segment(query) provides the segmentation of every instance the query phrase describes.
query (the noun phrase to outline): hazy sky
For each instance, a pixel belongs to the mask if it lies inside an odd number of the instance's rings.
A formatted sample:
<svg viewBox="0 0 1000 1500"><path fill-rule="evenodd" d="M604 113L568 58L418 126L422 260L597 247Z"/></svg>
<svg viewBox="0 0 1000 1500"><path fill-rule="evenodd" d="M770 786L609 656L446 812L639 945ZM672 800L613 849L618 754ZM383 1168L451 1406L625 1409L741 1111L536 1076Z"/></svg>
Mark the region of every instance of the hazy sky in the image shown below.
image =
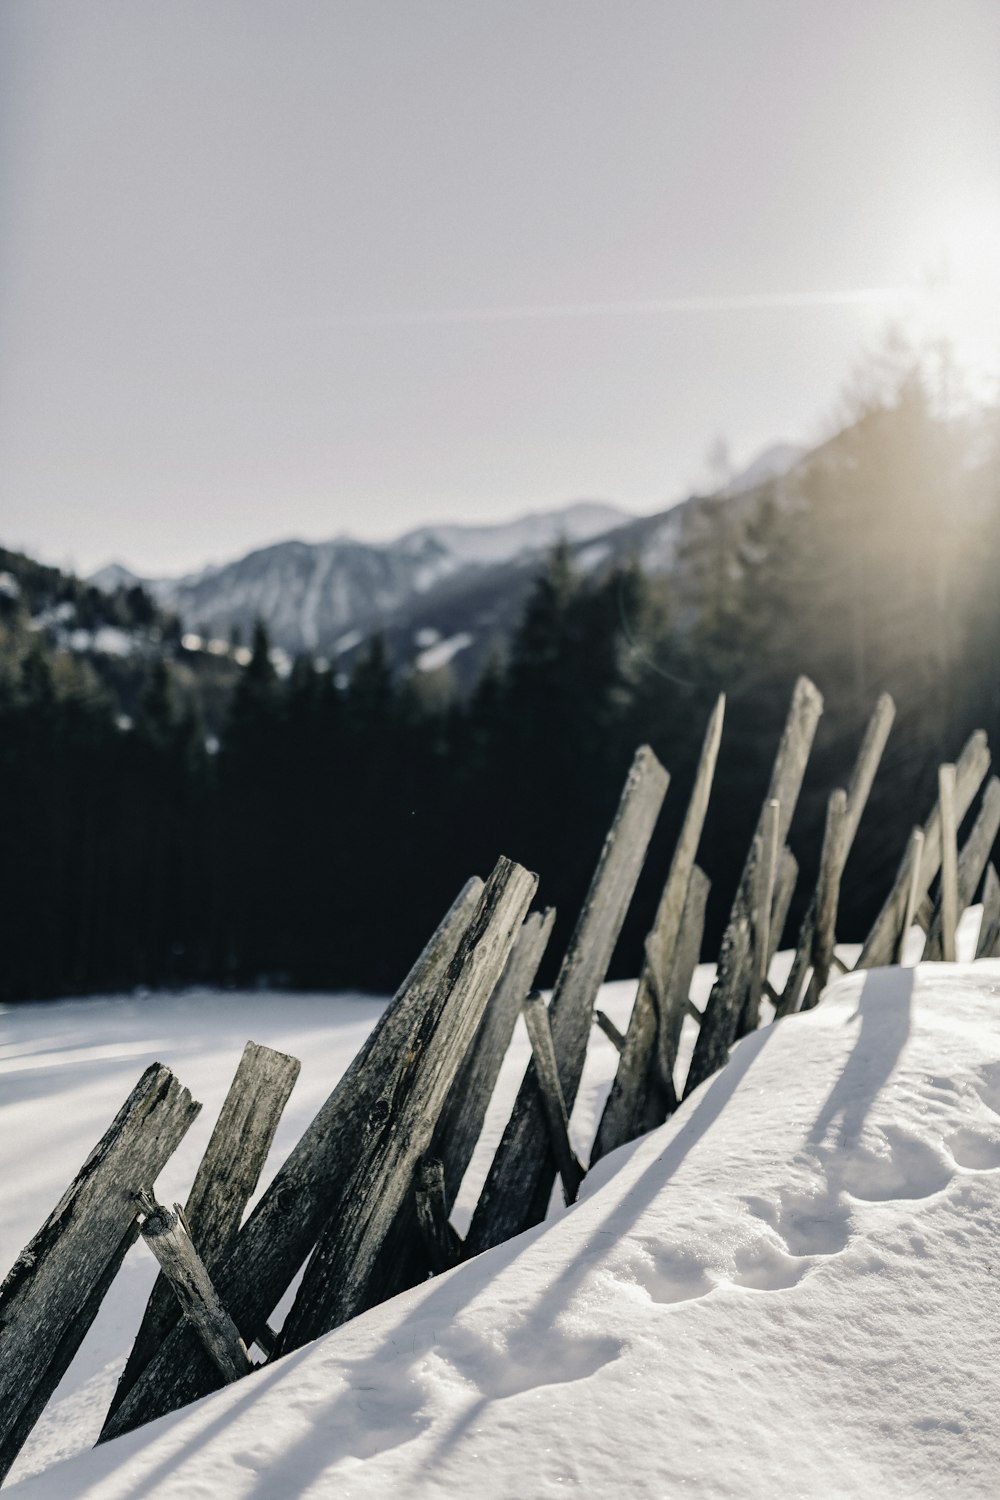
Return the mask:
<svg viewBox="0 0 1000 1500"><path fill-rule="evenodd" d="M591 495L650 512L704 479L708 446L723 434L738 464L774 438L808 439L824 432L853 363L895 312L928 318L921 282L936 273L931 312L969 342L1000 333L1000 0L281 0L2 0L0 37L0 540L85 569L117 557L144 571L183 569L287 535L387 537L429 519L494 519Z"/></svg>

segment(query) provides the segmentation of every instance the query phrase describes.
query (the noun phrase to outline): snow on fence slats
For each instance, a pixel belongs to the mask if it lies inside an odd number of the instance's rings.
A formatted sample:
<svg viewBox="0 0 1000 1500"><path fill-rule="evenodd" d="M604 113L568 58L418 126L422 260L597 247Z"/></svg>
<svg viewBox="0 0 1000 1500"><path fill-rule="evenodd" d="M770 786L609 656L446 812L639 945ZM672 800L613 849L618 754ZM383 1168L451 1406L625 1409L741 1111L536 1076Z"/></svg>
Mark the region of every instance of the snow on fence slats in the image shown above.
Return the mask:
<svg viewBox="0 0 1000 1500"><path fill-rule="evenodd" d="M440 1162L443 1175L442 1193L445 1219L450 1214L479 1139L490 1100L524 1000L534 986L535 977L550 937L555 917L554 907L532 913L525 919L500 980L487 1006L479 1027L442 1110L428 1153L430 1158ZM372 1273L372 1294L380 1301L418 1284L432 1271L428 1253L439 1253L436 1241L428 1242L417 1221L417 1204L414 1195L405 1196Z"/></svg>
<svg viewBox="0 0 1000 1500"><path fill-rule="evenodd" d="M572 1110L582 1074L592 1023L593 1006L627 911L670 778L648 746L642 746L636 754L586 898L557 977L550 1008L550 1020L566 1109ZM542 1103L534 1068L529 1064L470 1226L466 1244L471 1254L494 1245L543 1220L556 1173L555 1159L547 1134Z"/></svg>
<svg viewBox="0 0 1000 1500"><path fill-rule="evenodd" d="M79 1347L121 1262L137 1235L138 1195L151 1185L187 1131L201 1107L167 1068L155 1062L146 1070L48 1219L21 1253L0 1289L0 1479L6 1472Z"/></svg>
<svg viewBox="0 0 1000 1500"><path fill-rule="evenodd" d="M327 1217L280 1338L281 1352L297 1348L371 1305L371 1275L382 1245L413 1179L419 1160L428 1149L441 1110L490 997L496 987L537 886L537 877L510 860L500 859L489 880L458 951L441 982L433 988L414 1024L405 1049L369 1056L364 1091L376 1096L369 1106L350 1110L353 1166L335 1186Z"/></svg>
<svg viewBox="0 0 1000 1500"><path fill-rule="evenodd" d="M778 844L785 844L823 704L819 691L810 680L802 676L796 684L772 772L771 781L733 903L718 962L717 973L697 1039L685 1087L685 1095L724 1063L738 1030L748 989L751 955L750 912L757 857L768 802L773 799L779 802Z"/></svg>
<svg viewBox="0 0 1000 1500"><path fill-rule="evenodd" d="M644 960L618 1068L595 1141L593 1160L635 1136L637 1114L647 1082L662 1093L673 1094L673 1082L664 1069L661 1076L655 1061L664 1010L663 999L673 967L676 945L687 920L685 909L694 864L705 821L723 729L725 697L721 694L709 719L695 777L694 786L650 934L646 939ZM674 1107L664 1100L665 1113Z"/></svg>
<svg viewBox="0 0 1000 1500"><path fill-rule="evenodd" d="M856 966L862 969L892 964L904 916L908 887L897 878L865 942ZM956 764L955 807L956 824L961 824L988 772L991 760L985 733L979 729L969 737ZM936 803L924 828L924 837L918 869L916 897L919 908L940 868L942 849L940 801Z"/></svg>
<svg viewBox="0 0 1000 1500"><path fill-rule="evenodd" d="M352 1168L356 1152L355 1126L374 1108L381 1093L382 1075L377 1060L388 1055L404 1056L453 961L480 901L484 883L476 878L466 884L419 957L396 996L255 1207L224 1260L213 1271L213 1282L248 1347L254 1341L315 1243L339 1183ZM218 1388L220 1378L190 1329L176 1325L113 1416L105 1422L100 1441L107 1440ZM379 1085L372 1088L372 1073Z"/></svg>
<svg viewBox="0 0 1000 1500"><path fill-rule="evenodd" d="M256 1187L282 1113L300 1071L300 1061L285 1054L248 1041L184 1206L184 1218L202 1260L210 1273L231 1246L239 1230L245 1208ZM162 1275L153 1287L140 1327L108 1413L114 1413L179 1316L176 1294Z"/></svg>

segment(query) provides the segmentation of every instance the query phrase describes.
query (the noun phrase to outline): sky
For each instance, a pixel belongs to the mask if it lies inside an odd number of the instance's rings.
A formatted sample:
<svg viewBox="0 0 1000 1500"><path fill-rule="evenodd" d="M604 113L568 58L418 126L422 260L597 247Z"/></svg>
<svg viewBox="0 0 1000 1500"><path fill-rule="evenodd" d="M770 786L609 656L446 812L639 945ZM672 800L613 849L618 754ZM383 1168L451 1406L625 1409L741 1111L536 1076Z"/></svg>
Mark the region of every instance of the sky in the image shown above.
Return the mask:
<svg viewBox="0 0 1000 1500"><path fill-rule="evenodd" d="M844 384L894 319L922 339L945 332L980 375L1000 349L1000 2L993 0L340 0L2 0L0 37L0 542L85 571L117 558L145 574L180 572L285 536L387 538L429 521L491 521L588 497L651 513L708 481L707 455L723 440L737 468L774 440L816 441L834 425Z"/></svg>

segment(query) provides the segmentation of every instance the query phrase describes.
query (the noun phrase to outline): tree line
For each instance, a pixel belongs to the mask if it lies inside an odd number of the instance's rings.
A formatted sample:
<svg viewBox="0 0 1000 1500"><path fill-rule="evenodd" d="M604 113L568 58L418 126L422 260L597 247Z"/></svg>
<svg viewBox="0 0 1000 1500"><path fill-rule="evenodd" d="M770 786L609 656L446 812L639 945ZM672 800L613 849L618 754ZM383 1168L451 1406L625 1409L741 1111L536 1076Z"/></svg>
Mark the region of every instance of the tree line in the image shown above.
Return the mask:
<svg viewBox="0 0 1000 1500"><path fill-rule="evenodd" d="M747 498L708 497L687 509L677 568L667 577L650 577L635 559L597 575L577 572L570 548L556 547L538 576L516 632L465 697L418 673L397 670L378 636L369 641L345 683L305 656L284 680L273 670L265 626L257 626L250 663L231 681L218 742L207 737L197 693L166 647L147 665L126 725L113 693L88 664L0 616L0 823L1 999L10 1000L146 985L204 982L391 990L464 880L506 854L541 874L540 899L560 913L551 955L565 947L636 745L650 742L673 779L613 972L634 973L679 826L707 718L718 691L727 692L727 727L700 860L713 882L706 945L716 944L760 805L793 681L806 671L823 691L827 705L791 840L802 867L797 909L810 893L828 790L844 781L878 691L893 692L899 716L845 880L841 936L860 937L887 885L911 828L933 801L935 769L979 725L996 741L1000 706L1000 422L995 411L962 417L943 410L927 374L911 370L889 393L871 399L794 473Z"/></svg>

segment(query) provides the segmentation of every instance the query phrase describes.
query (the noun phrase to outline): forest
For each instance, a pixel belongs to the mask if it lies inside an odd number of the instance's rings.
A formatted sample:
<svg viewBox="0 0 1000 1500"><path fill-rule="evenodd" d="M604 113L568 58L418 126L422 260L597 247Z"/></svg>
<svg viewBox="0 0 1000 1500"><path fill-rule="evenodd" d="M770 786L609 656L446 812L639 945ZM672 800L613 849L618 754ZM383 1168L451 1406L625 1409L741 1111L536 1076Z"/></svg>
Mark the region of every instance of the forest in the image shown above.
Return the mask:
<svg viewBox="0 0 1000 1500"><path fill-rule="evenodd" d="M878 692L892 692L899 715L845 879L840 937L861 938L904 850L909 831L933 801L935 771L977 726L1000 739L1000 413L957 405L925 369L911 369L888 390L857 397L849 418L792 473L737 507L721 493L689 508L677 567L669 577L648 573L640 556L601 573L580 573L567 546L556 547L538 576L513 639L497 648L471 692L461 694L446 678L396 669L381 638L370 639L346 683L306 656L282 679L272 665L265 624L257 625L249 664L200 686L178 664L178 625L166 621L123 715L121 690L86 659L55 648L30 621L32 600L53 572L5 553L21 593L0 599L0 863L5 961L0 972L0 1000L194 983L392 990L465 878L489 870L501 852L540 874L540 901L559 911L551 955L565 947L636 745L648 742L672 775L671 788L612 973L633 974L671 854L709 711L719 691L727 693L726 734L700 859L713 882L705 944L716 944L757 815L793 681L804 671L818 684L827 705L790 842L801 864L800 901L811 893L827 791L844 780ZM150 624L148 603L140 592L117 602L118 615ZM108 604L73 579L74 597L99 617ZM222 728L206 733L206 691Z"/></svg>

